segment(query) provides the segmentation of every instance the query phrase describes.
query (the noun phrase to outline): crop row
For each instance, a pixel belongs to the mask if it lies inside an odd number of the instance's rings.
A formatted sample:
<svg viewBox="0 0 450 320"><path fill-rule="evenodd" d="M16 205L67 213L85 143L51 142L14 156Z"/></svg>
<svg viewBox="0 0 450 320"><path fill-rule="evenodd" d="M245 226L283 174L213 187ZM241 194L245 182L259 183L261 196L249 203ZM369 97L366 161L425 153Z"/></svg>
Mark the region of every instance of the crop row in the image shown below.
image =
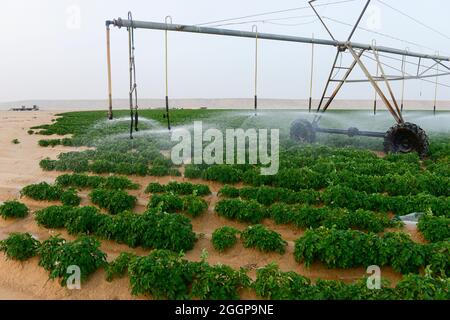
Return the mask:
<svg viewBox="0 0 450 320"><path fill-rule="evenodd" d="M265 186L257 187L243 187L239 189L228 185L226 185L220 189L218 194L225 197L234 198L238 197L249 200L254 200L263 205L270 205L279 202L290 204L296 204L298 203L315 205L320 203L320 192L311 189L296 191L284 188L270 187Z"/></svg>
<svg viewBox="0 0 450 320"><path fill-rule="evenodd" d="M276 300L431 300L446 300L450 299L450 293L448 289L450 285L450 280L447 278L434 277L428 274L423 276L414 274L405 275L397 284L395 288L390 287L386 281L382 281L381 285L379 289L369 289L367 278L354 283L348 284L341 281L331 280L323 280L319 279L314 283L309 279L292 271L285 272L281 271L277 265L273 263L257 270L256 280L252 286L258 296L269 299Z"/></svg>
<svg viewBox="0 0 450 320"><path fill-rule="evenodd" d="M163 193L161 194L153 194L149 202L147 207L150 209L157 209L161 211L170 212L178 212L182 211L188 214L193 217L197 217L203 213L207 210L208 206L207 202L202 198L193 194L182 196L172 193Z"/></svg>
<svg viewBox="0 0 450 320"><path fill-rule="evenodd" d="M321 196L324 204L329 206L338 207L344 207L353 210L360 208L383 212L392 212L397 215L402 215L417 212L425 212L430 210L436 215L448 215L450 212L450 197L441 196L437 197L423 193L417 195L401 196L388 196L381 194L370 194L360 191L356 191L347 187L339 186L334 186L325 189Z"/></svg>
<svg viewBox="0 0 450 320"><path fill-rule="evenodd" d="M250 226L241 232L237 229L228 226L220 227L213 232L211 241L215 249L220 252L223 252L235 245L237 242L237 234L239 234L245 248L255 248L263 252L276 252L284 255L287 242L283 240L280 234L262 225L259 224Z"/></svg>
<svg viewBox="0 0 450 320"><path fill-rule="evenodd" d="M390 195L413 195L425 192L437 196L446 196L450 195L450 177L428 172L420 173L415 173L375 175L374 173L360 174L356 173L354 169L336 170L333 166L320 169L315 167L291 168L281 168L276 175L270 176L262 176L258 169L249 169L241 166L219 165L211 166L203 170L190 167L186 168L185 176L191 178L200 178L217 181L224 183L232 183L243 182L250 185L257 186L268 185L266 186L280 187L298 191L304 189L313 189L318 190L335 185L341 185L358 191L362 191L370 193L387 193Z"/></svg>
<svg viewBox="0 0 450 320"><path fill-rule="evenodd" d="M8 238L0 242L0 251L4 251L8 259L24 261L39 254L39 265L49 272L49 279L55 279L60 278L62 287L67 285L67 281L71 274L68 270L75 265L80 268L81 281L85 281L89 275L96 271L99 267L107 267L106 254L99 249L101 243L94 238L83 236L72 242L68 242L64 239L58 236L53 236L41 243L28 233L11 233Z"/></svg>
<svg viewBox="0 0 450 320"><path fill-rule="evenodd" d="M44 200L49 201L61 201L64 205L77 206L80 204L81 198L77 194L76 190L71 188L65 190L57 185L51 185L46 182L41 182L41 183L29 185L25 187L21 190L21 195L26 196L32 199L42 201Z"/></svg>
<svg viewBox="0 0 450 320"><path fill-rule="evenodd" d="M355 228L373 232L381 232L386 228L399 226L399 223L390 219L384 214L358 209L354 211L350 211L345 209L324 207L317 208L309 205L290 205L282 203L273 204L271 207L265 207L253 200L245 201L238 199L223 199L218 202L215 209L218 214L227 218L243 222L254 223L259 223L265 218L271 218L278 224L292 224L299 228L315 228L322 226L335 227L341 229Z"/></svg>
<svg viewBox="0 0 450 320"><path fill-rule="evenodd" d="M160 176L169 175L180 175L179 171L175 168L170 160L162 156L158 149L153 146L148 146L148 143L144 143L144 146L138 145L131 145L127 143L122 143L115 141L110 144L106 143L98 146L96 150L87 150L79 152L69 152L59 154L57 160L46 159L40 160L40 165L43 170L50 171L71 171L76 173L91 172L99 174L102 173L113 173L129 175L135 174L143 176L148 175Z"/></svg>
<svg viewBox="0 0 450 320"><path fill-rule="evenodd" d="M97 205L102 209L106 209L109 213L114 215L122 212L128 210L132 210L135 206L138 199L134 196L130 195L126 192L122 190L95 189L94 189L89 195L92 202Z"/></svg>
<svg viewBox="0 0 450 320"><path fill-rule="evenodd" d="M101 176L89 176L85 174L64 174L56 177L56 184L62 187L71 187L83 189L88 188L95 189L93 188L114 189L138 189L139 185L133 182L125 176L109 176L105 177Z"/></svg>
<svg viewBox="0 0 450 320"><path fill-rule="evenodd" d="M389 155L384 158L379 158L371 152L346 148L331 148L319 146L309 147L303 146L292 150L283 150L280 154L280 169L276 175L270 176L261 176L259 167L246 165L190 165L186 166L185 176L189 178L200 178L227 183L243 182L252 186L268 185L278 187L283 187L295 190L312 188L318 190L333 185L341 184L356 190L371 193L387 193L391 195L412 195L424 192L437 196L448 196L450 191L450 177L437 172L422 169L418 156L414 154L400 155ZM434 162L427 162L431 169Z"/></svg>
<svg viewBox="0 0 450 320"><path fill-rule="evenodd" d="M7 201L0 205L0 216L4 218L4 219L13 218L23 218L27 216L29 212L29 211L28 207L24 204L15 200L11 200L13 201Z"/></svg>
<svg viewBox="0 0 450 320"><path fill-rule="evenodd" d="M389 265L396 271L405 274L419 272L421 267L431 266L432 270L445 276L450 275L450 242L440 242L429 244L420 244L411 240L408 234L396 232L390 232L381 236L371 233L365 233L354 230L341 230L322 228L307 230L304 235L296 241L294 254L296 261L303 262L307 267L315 261L321 261L331 268L349 268L374 265L382 266Z"/></svg>
<svg viewBox="0 0 450 320"><path fill-rule="evenodd" d="M172 161L161 154L160 150L170 146L170 138L166 141L163 139L148 139L144 137L137 137L132 140L113 137L103 139L98 142L92 139L92 135L102 130L100 129L90 133L84 138L78 137L74 139L74 144L81 145L95 146L96 150L89 150L73 152L61 153L56 160L45 159L40 162L40 166L45 170L70 171L77 173L87 172L102 173L112 173L146 175L181 175L173 165Z"/></svg>
<svg viewBox="0 0 450 320"><path fill-rule="evenodd" d="M103 160L95 160L90 163L88 161L84 162L77 162L75 161L70 163L62 160L58 160L42 159L40 163L41 168L46 171L71 171L80 173L83 172L92 172L97 174L106 173L112 173L128 175L138 175L143 176L147 175L154 176L181 176L180 172L175 168L169 168L165 166L157 165L152 165L150 168L149 165L140 163L133 163L129 164L125 162L115 162Z"/></svg>
<svg viewBox="0 0 450 320"><path fill-rule="evenodd" d="M102 238L116 241L120 243L124 243L131 247L141 246L145 248L156 248L173 250L177 252L189 250L193 248L196 238L190 220L182 215L159 212L156 210L148 210L143 214L137 214L126 211L116 215L112 216L100 213L97 208L90 206L80 207L76 208L64 206L52 206L35 212L35 219L39 225L49 228L66 228L69 233L74 235L83 234L92 234Z"/></svg>
<svg viewBox="0 0 450 320"><path fill-rule="evenodd" d="M180 182L172 181L165 185L155 182L149 183L145 190L146 193L157 193L170 192L181 195L190 195L194 194L198 196L206 196L211 194L210 188L206 185L202 184L195 184L188 182Z"/></svg>
<svg viewBox="0 0 450 320"><path fill-rule="evenodd" d="M318 280L313 284L311 280L292 271L283 272L273 263L257 270L255 282L250 280L245 269L235 270L225 264L211 265L204 260L195 263L184 259L180 255L167 250L155 250L146 256L138 256L128 253L121 253L118 258L110 263L106 262L106 254L99 249L100 243L94 238L85 235L72 242L53 236L41 243L28 234L11 234L7 239L0 242L0 251L4 251L8 258L22 261L39 254L39 265L48 270L50 279L60 279L61 286L66 286L69 275L68 268L75 265L80 267L82 281L86 281L91 274L100 268L105 268L107 281L111 281L116 277L122 277L128 273L131 290L134 295L150 295L157 299L183 299L194 298L211 300L216 299L224 300L239 299L242 288L248 288L254 290L258 297L273 299L317 300L321 299L386 300L413 299L417 300L432 299L448 300L450 296L448 291L449 283L448 278L440 278L428 272L425 276L411 274L403 277L394 289L383 282L381 289L369 289L365 279L351 284L333 280Z"/></svg>
<svg viewBox="0 0 450 320"><path fill-rule="evenodd" d="M422 233L424 235L425 239L431 242L446 241L450 241L450 216L436 216L429 214L425 214L419 218L418 228Z"/></svg>
<svg viewBox="0 0 450 320"><path fill-rule="evenodd" d="M393 212L398 215L408 214L414 212L423 212L430 210L437 215L447 215L450 211L450 198L442 196L438 197L427 194L422 194L406 196L388 196L376 193L371 194L361 191L357 191L348 187L342 186L332 186L320 192L311 189L307 190L294 191L285 188L259 187L245 187L240 189L225 185L219 192L220 195L233 198L238 197L254 200L261 204L268 205L279 202L291 204L296 203L316 205L322 203L327 206L338 208L346 208L353 210L362 209L381 212Z"/></svg>
<svg viewBox="0 0 450 320"><path fill-rule="evenodd" d="M122 187L136 187L128 179L120 177L110 177L106 178L98 177L91 177L80 175L64 175L57 178L57 184L53 185L43 182L26 186L21 190L21 194L35 200L44 201L42 200L53 201L61 201L63 205L78 206L82 200L77 194L76 189L70 188L65 190L60 186L74 185L79 186L88 186L101 185L110 188L120 188L118 189L106 189L98 188L93 190L89 195L92 202L112 214L116 214L126 210L134 209L137 201L137 198L120 189Z"/></svg>
<svg viewBox="0 0 450 320"><path fill-rule="evenodd" d="M73 140L70 138L64 138L62 139L42 139L38 141L39 146L43 147L47 147L49 146L53 147L57 145L69 146L73 146Z"/></svg>

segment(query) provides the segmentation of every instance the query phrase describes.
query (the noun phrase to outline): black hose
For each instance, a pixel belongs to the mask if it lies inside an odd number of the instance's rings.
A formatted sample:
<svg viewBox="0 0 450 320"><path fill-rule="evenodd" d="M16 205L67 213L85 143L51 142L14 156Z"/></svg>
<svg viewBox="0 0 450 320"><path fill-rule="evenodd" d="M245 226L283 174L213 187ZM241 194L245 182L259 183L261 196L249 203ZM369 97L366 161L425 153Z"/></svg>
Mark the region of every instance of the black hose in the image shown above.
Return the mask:
<svg viewBox="0 0 450 320"><path fill-rule="evenodd" d="M168 130L171 130L171 127L169 115L169 103L168 96L165 97L166 105L166 113L168 128Z"/></svg>
<svg viewBox="0 0 450 320"><path fill-rule="evenodd" d="M136 108L135 113L135 121L134 119L135 123L134 123L135 125L135 131L138 131L138 112Z"/></svg>
<svg viewBox="0 0 450 320"><path fill-rule="evenodd" d="M130 139L133 139L133 126L134 120L133 111L134 110L130 109L130 116L131 120L130 125Z"/></svg>

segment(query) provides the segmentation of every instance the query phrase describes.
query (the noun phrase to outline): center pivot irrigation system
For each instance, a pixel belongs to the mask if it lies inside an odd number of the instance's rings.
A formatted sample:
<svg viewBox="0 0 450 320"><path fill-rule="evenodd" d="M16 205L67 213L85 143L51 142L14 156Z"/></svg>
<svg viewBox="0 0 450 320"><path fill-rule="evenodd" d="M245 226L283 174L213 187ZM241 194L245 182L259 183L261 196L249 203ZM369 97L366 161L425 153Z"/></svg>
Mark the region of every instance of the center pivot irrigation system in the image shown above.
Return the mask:
<svg viewBox="0 0 450 320"><path fill-rule="evenodd" d="M208 34L224 36L251 38L256 40L255 63L255 84L254 107L257 111L257 72L258 40L268 40L303 43L314 45L334 46L337 51L319 103L316 110L316 114L312 122L302 119L293 120L290 130L290 134L293 139L304 142L314 142L317 132L340 134L345 134L349 136L364 136L384 138L384 148L386 152L417 152L422 158L428 154L428 138L424 130L415 124L405 121L402 114L403 104L403 91L401 107L397 102L389 81L403 80L402 91L405 80L435 77L437 86L437 77L450 75L449 57L437 54L431 55L376 45L375 40L370 44L350 42L371 0L367 0L346 41L340 41L336 40L329 28L317 11L313 4L317 0L313 0L308 3L332 40L276 34L260 33L253 25L252 32L190 25L173 24L169 15L163 23L133 20L130 12L127 20L120 18L106 21L109 101L109 107L108 118L112 119L111 63L110 54L110 26L125 27L128 32L129 62L129 98L131 122L130 129L130 137L132 138L133 130L137 131L138 115L134 37L134 29L165 30L165 67L166 111L165 116L167 120L168 129L170 130L167 63L167 53L168 31ZM357 128L341 129L324 128L319 126L321 114L328 110L334 99L345 83L356 83L359 82L369 82L397 123L386 132L361 131ZM390 57L379 53L401 56L402 66L401 75L386 75L380 57ZM406 57L418 59L417 75L405 74L405 65ZM348 79L356 65L360 67L366 79ZM373 60L377 66L376 75L372 75L362 58ZM342 66L342 55L347 52L351 54L352 61L348 66ZM341 69L346 71L340 79L335 78ZM424 60L433 62L432 66L420 65ZM380 82L385 84L385 91L380 86ZM376 95L373 106L376 113ZM439 67L443 67L445 71L439 73ZM311 112L311 96L308 108ZM434 69L436 73L430 74Z"/></svg>

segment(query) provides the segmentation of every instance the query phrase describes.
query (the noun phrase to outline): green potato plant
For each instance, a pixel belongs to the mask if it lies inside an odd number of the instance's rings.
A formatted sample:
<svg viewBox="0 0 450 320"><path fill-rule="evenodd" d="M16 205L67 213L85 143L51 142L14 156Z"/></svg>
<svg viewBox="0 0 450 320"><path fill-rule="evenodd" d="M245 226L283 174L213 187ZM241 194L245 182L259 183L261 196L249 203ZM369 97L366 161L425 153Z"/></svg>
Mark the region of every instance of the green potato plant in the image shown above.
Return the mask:
<svg viewBox="0 0 450 320"><path fill-rule="evenodd" d="M223 227L218 228L212 233L212 237L211 241L213 246L216 250L220 252L224 252L228 249L234 246L237 242L238 241L237 236L240 232L238 229L231 227L227 226L223 226Z"/></svg>
<svg viewBox="0 0 450 320"><path fill-rule="evenodd" d="M0 216L4 218L4 219L13 218L23 218L27 216L29 212L29 211L28 207L24 204L15 200L11 200L13 201L7 201L0 205Z"/></svg>
<svg viewBox="0 0 450 320"><path fill-rule="evenodd" d="M3 251L8 259L11 259L20 261L24 261L34 257L37 253L40 245L39 241L34 238L30 233L12 233L4 240L0 241L0 251Z"/></svg>

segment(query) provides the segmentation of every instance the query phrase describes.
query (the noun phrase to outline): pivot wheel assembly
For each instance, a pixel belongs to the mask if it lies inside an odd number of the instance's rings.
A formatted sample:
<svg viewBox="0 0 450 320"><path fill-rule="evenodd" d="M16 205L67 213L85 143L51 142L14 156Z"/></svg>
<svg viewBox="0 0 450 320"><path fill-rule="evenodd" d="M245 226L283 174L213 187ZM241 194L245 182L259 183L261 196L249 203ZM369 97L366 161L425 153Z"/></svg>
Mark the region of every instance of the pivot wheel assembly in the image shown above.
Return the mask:
<svg viewBox="0 0 450 320"><path fill-rule="evenodd" d="M315 141L316 135L315 130L313 126L309 121L302 119L297 119L291 124L290 133L290 138L297 141L311 143Z"/></svg>
<svg viewBox="0 0 450 320"><path fill-rule="evenodd" d="M421 158L425 157L428 153L429 145L428 137L425 132L425 131L415 124L407 122L399 123L391 127L386 133L384 139L384 151L387 153L402 153L417 152Z"/></svg>

